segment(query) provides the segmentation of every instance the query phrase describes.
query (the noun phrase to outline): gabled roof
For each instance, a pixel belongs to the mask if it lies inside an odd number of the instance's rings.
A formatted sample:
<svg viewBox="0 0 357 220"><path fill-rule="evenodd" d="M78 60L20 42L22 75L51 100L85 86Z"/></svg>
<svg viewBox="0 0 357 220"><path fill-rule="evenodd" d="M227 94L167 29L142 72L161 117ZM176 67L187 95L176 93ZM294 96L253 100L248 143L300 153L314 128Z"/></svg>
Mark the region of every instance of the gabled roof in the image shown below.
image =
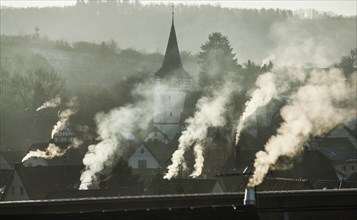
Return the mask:
<svg viewBox="0 0 357 220"><path fill-rule="evenodd" d="M24 187L30 199L44 199L47 194L52 191L65 190L69 190L77 188L80 181L80 174L84 167L85 166L48 166L26 167L22 166L22 164L17 164L12 175L11 180L15 172L16 172L21 180Z"/></svg>
<svg viewBox="0 0 357 220"><path fill-rule="evenodd" d="M179 50L176 35L175 28L173 20L172 23L168 42L163 62L162 67L155 73L155 77L159 78L174 77L187 78L191 78L191 77L183 68Z"/></svg>
<svg viewBox="0 0 357 220"><path fill-rule="evenodd" d="M17 163L21 162L21 160L24 156L26 153L26 151L22 150L18 150L12 151L14 150L9 150L7 151L1 151L0 153L2 157L7 163L11 168L12 169L14 168L14 164Z"/></svg>
<svg viewBox="0 0 357 220"><path fill-rule="evenodd" d="M316 181L320 180L324 180L337 181L338 179L334 168L331 163L321 152L317 151L304 151L298 158L298 160L293 161L294 165L291 169L283 170L274 170L269 173L265 178L273 178L296 179L303 179L308 180L312 185ZM221 172L222 174L233 173L242 173L246 167L252 168L254 163L255 155L256 151L242 150L241 155L237 161L233 155L228 159L226 164ZM228 190L231 189L241 188L240 184L245 184L245 179L248 179L243 176L228 176L222 178L225 186Z"/></svg>
<svg viewBox="0 0 357 220"><path fill-rule="evenodd" d="M325 138L319 143L318 150L321 152L328 158L332 161L335 162L356 162L357 160L357 150L354 146L350 139L347 137L332 137L334 138L327 137L329 138Z"/></svg>
<svg viewBox="0 0 357 220"><path fill-rule="evenodd" d="M176 148L169 144L165 144L159 141L151 141L143 143L142 143L147 150L148 150L161 166L162 167L164 168L168 165L166 163L171 157Z"/></svg>

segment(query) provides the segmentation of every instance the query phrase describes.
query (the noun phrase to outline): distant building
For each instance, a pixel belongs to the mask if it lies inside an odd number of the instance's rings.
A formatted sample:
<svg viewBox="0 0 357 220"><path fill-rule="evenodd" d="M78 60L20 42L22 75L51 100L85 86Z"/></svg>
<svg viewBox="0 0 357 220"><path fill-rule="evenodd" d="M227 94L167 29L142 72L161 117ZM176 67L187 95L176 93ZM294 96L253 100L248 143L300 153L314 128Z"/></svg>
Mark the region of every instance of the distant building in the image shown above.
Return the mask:
<svg viewBox="0 0 357 220"><path fill-rule="evenodd" d="M25 167L21 164L17 164L14 169L12 173L8 184L2 196L2 200L8 201L21 200L31 200L44 199L49 192L61 190L72 190L78 188L80 173L84 166L51 166Z"/></svg>
<svg viewBox="0 0 357 220"><path fill-rule="evenodd" d="M54 134L53 138L56 143L65 142L71 142L73 141L75 136L74 135L70 128L68 127L66 127L64 128L58 132L59 133Z"/></svg>
<svg viewBox="0 0 357 220"><path fill-rule="evenodd" d="M172 16L172 24L167 47L162 66L155 74L154 108L154 125L170 138L171 141L177 133L181 132L181 119L184 108L184 104L187 92L191 90L192 86L192 77L184 70L181 59L177 41L174 23L174 19Z"/></svg>
<svg viewBox="0 0 357 220"><path fill-rule="evenodd" d="M356 137L353 136L347 128L342 126L338 126L327 135L321 141L318 145L317 149L325 155L331 162L338 176L339 180L345 180L349 178L353 174L357 173L357 150Z"/></svg>

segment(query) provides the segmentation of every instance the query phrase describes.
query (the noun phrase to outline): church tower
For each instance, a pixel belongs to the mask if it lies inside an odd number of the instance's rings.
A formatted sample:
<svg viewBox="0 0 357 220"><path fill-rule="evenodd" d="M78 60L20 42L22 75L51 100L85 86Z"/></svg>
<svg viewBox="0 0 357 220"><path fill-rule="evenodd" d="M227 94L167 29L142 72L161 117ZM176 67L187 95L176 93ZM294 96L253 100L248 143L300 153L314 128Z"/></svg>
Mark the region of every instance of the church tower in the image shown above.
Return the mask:
<svg viewBox="0 0 357 220"><path fill-rule="evenodd" d="M191 90L192 84L192 78L184 69L182 65L180 54L177 41L174 23L174 12L172 12L172 23L167 46L162 66L155 74L154 108L154 126L158 128L172 140L177 133L181 132L181 115L184 109L184 104L187 92Z"/></svg>

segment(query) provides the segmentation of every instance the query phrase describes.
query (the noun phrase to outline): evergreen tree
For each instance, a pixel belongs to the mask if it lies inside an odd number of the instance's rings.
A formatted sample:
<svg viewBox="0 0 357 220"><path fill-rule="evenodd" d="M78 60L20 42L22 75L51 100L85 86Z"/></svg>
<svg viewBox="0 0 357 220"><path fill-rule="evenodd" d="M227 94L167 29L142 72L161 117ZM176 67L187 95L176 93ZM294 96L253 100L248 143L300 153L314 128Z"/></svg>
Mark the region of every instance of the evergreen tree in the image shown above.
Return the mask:
<svg viewBox="0 0 357 220"><path fill-rule="evenodd" d="M201 46L201 52L199 53L199 57L201 65L201 72L199 76L199 86L203 88L210 85L222 82L228 73L236 72L239 68L235 54L231 51L233 50L227 37L223 35L219 32L215 32L210 34L206 43Z"/></svg>
<svg viewBox="0 0 357 220"><path fill-rule="evenodd" d="M341 68L346 76L350 75L351 74L356 71L357 71L357 48L350 50L350 54L347 55L342 57L340 63L339 63L335 66Z"/></svg>

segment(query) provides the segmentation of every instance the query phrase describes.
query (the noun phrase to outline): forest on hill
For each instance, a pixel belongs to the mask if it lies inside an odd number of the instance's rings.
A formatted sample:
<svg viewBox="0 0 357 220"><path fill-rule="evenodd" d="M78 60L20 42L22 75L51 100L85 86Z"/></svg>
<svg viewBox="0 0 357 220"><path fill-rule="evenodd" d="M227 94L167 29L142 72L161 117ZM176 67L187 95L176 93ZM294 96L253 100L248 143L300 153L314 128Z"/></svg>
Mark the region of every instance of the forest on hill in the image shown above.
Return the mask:
<svg viewBox="0 0 357 220"><path fill-rule="evenodd" d="M355 17L347 17L339 16L328 13L322 13L312 10L306 11L294 11L275 9L255 9L223 8L219 6L207 5L198 6L186 5L176 5L175 10L175 25L180 49L194 54L198 53L201 45L211 32L220 32L227 36L230 40L239 62L245 62L249 59L258 62L269 56L274 56L279 63L311 63L322 67L330 64L356 46ZM1 35L23 35L32 34L36 25L39 29L42 36L57 40L64 39L70 42L84 41L98 43L112 39L118 43L119 48L126 49L130 48L145 52L164 53L171 21L171 5L142 5L139 0L132 3L126 1L78 1L77 5L69 7L37 8L1 8Z"/></svg>

